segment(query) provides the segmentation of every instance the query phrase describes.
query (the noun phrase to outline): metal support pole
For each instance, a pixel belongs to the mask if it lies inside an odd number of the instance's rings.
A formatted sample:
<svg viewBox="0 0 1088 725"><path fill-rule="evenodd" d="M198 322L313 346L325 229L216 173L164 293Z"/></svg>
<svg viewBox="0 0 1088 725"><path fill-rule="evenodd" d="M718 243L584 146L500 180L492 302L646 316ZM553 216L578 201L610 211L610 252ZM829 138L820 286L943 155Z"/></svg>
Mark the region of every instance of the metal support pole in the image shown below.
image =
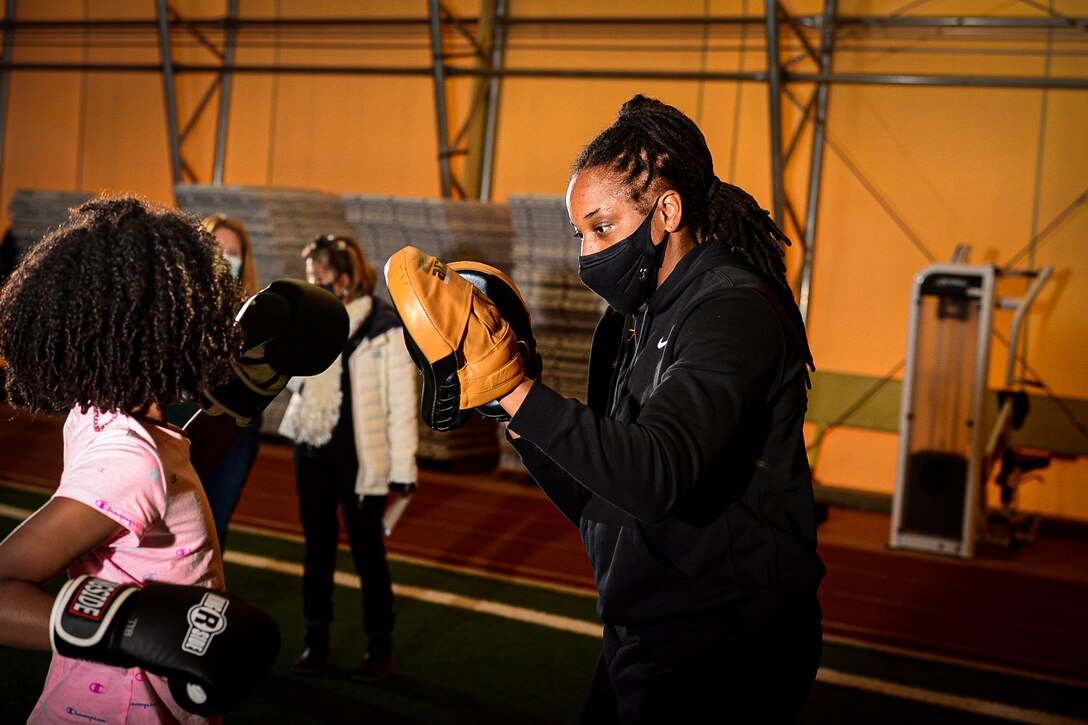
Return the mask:
<svg viewBox="0 0 1088 725"><path fill-rule="evenodd" d="M1016 350L1019 344L1021 328L1026 314L1034 302L1044 284L1048 281L1053 273L1053 265L1046 265L1037 271L1033 280L1024 296L1015 307L1015 312L1009 338L1009 352L1006 364L1005 384L1010 387L1017 384L1018 379L1015 373Z"/></svg>
<svg viewBox="0 0 1088 725"><path fill-rule="evenodd" d="M481 201L490 201L491 189L494 168L494 154L499 98L501 89L501 77L493 74L489 79L486 109L485 132L479 197ZM498 70L503 64L506 12L506 0L496 0L493 36L491 52L491 70Z"/></svg>
<svg viewBox="0 0 1088 725"><path fill-rule="evenodd" d="M224 70L220 77L220 92L217 121L216 142L214 156L212 184L217 185L222 185L226 145L227 131L232 83L232 75L231 68L233 64L235 47L235 32L234 21L236 20L238 4L237 0L228 0L228 24L225 31L225 37L223 59Z"/></svg>
<svg viewBox="0 0 1088 725"><path fill-rule="evenodd" d="M441 188L443 198L451 198L451 173L449 159L449 142L445 93L445 77L441 33L440 0L429 0L430 10L430 26L433 61L432 65L434 84L436 120Z"/></svg>
<svg viewBox="0 0 1088 725"><path fill-rule="evenodd" d="M817 89L812 146L810 160L810 170L804 234L804 249L799 296L799 308L803 320L806 324L811 291L812 271L814 259L814 250L820 193L829 85L821 82ZM825 0L821 35L820 70L821 74L830 73L835 30L834 24L837 7L837 0Z"/></svg>
<svg viewBox="0 0 1088 725"><path fill-rule="evenodd" d="M779 56L779 35L777 18L778 0L765 0L766 8L766 35L768 92L771 160L772 172L772 212L774 221L780 226L784 223L783 214L783 170L781 100L782 68Z"/></svg>
<svg viewBox="0 0 1088 725"><path fill-rule="evenodd" d="M170 147L170 157L172 177L172 182L175 186L181 182L181 168L175 90L172 55L169 33L168 9L166 0L157 0L158 28L160 42L161 68L163 80L165 108L168 131L168 139Z"/></svg>
<svg viewBox="0 0 1088 725"><path fill-rule="evenodd" d="M5 7L5 19L7 23L4 30L2 52L2 59L3 67L0 71L0 180L2 180L3 161L6 136L6 123L10 84L10 65L14 31L12 26L15 10L15 0L6 0Z"/></svg>

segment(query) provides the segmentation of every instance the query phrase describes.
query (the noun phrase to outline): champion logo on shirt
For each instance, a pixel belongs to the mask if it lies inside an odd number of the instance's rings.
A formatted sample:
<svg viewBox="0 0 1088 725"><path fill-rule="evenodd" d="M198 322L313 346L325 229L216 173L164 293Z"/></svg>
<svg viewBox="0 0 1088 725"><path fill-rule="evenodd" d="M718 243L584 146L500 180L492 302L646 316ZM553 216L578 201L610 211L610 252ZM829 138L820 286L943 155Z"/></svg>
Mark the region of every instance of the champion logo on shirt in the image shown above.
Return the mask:
<svg viewBox="0 0 1088 725"><path fill-rule="evenodd" d="M119 519L131 529L137 532L142 531L142 527L130 518L112 508L109 502L101 499L95 501L96 507L110 514Z"/></svg>
<svg viewBox="0 0 1088 725"><path fill-rule="evenodd" d="M66 713L72 716L86 719L91 722L105 722L107 721L92 714L80 712L80 711L73 707L66 708Z"/></svg>

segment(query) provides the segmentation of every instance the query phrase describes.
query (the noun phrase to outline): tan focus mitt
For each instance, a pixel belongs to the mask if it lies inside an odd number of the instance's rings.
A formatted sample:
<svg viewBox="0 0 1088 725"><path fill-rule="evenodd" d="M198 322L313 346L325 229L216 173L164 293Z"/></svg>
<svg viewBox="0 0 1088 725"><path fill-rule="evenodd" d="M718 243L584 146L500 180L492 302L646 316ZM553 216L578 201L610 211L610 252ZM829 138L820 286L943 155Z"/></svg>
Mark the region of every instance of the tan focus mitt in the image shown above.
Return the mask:
<svg viewBox="0 0 1088 725"><path fill-rule="evenodd" d="M409 245L391 256L385 267L385 276L392 300L403 322L406 346L424 378L421 406L422 418L432 428L441 432L456 429L467 421L475 407L487 405L511 392L524 379L525 367L517 336L487 296L442 261Z"/></svg>

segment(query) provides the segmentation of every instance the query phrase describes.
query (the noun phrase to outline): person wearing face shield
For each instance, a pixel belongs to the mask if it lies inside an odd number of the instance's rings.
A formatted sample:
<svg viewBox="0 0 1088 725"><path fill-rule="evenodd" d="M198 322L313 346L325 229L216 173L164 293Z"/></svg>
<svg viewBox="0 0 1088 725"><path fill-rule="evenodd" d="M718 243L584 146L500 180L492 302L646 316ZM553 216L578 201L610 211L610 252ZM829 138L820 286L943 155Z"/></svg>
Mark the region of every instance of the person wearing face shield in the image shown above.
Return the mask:
<svg viewBox="0 0 1088 725"><path fill-rule="evenodd" d="M816 590L825 570L816 548L816 517L803 428L812 359L802 318L785 277L784 248L790 241L748 193L717 178L703 132L677 108L640 95L624 103L615 122L589 143L575 162L567 193L568 212L581 244L580 279L609 304L593 335L586 404L560 396L538 380L524 379L498 402L510 416L507 434L534 480L580 532L597 580L604 642L584 707L583 722L796 722L814 681L822 651L821 612Z"/></svg>

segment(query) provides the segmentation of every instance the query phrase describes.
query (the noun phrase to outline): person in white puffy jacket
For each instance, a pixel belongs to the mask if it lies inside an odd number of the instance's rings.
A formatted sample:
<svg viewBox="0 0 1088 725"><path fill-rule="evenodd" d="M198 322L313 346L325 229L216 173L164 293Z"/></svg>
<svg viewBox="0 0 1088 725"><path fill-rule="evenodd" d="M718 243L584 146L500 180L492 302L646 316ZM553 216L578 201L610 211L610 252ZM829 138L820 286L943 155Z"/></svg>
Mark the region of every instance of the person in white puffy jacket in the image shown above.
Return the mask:
<svg viewBox="0 0 1088 725"><path fill-rule="evenodd" d="M416 385L418 373L404 345L401 323L393 307L373 295L377 275L356 240L343 236L319 235L303 249L308 281L326 289L344 301L350 319L350 335L342 355L324 373L292 381L293 394L278 431L295 442L293 454L305 546L303 584L303 611L306 622L305 649L292 666L294 673L315 675L327 672L333 663L329 631L333 616L333 580L339 535L338 507L343 510L353 561L361 580L363 623L368 639L363 658L350 674L352 679L366 682L383 680L393 671L392 638L394 619L392 585L384 547L382 519L390 492L403 496L415 491L419 396Z"/></svg>

